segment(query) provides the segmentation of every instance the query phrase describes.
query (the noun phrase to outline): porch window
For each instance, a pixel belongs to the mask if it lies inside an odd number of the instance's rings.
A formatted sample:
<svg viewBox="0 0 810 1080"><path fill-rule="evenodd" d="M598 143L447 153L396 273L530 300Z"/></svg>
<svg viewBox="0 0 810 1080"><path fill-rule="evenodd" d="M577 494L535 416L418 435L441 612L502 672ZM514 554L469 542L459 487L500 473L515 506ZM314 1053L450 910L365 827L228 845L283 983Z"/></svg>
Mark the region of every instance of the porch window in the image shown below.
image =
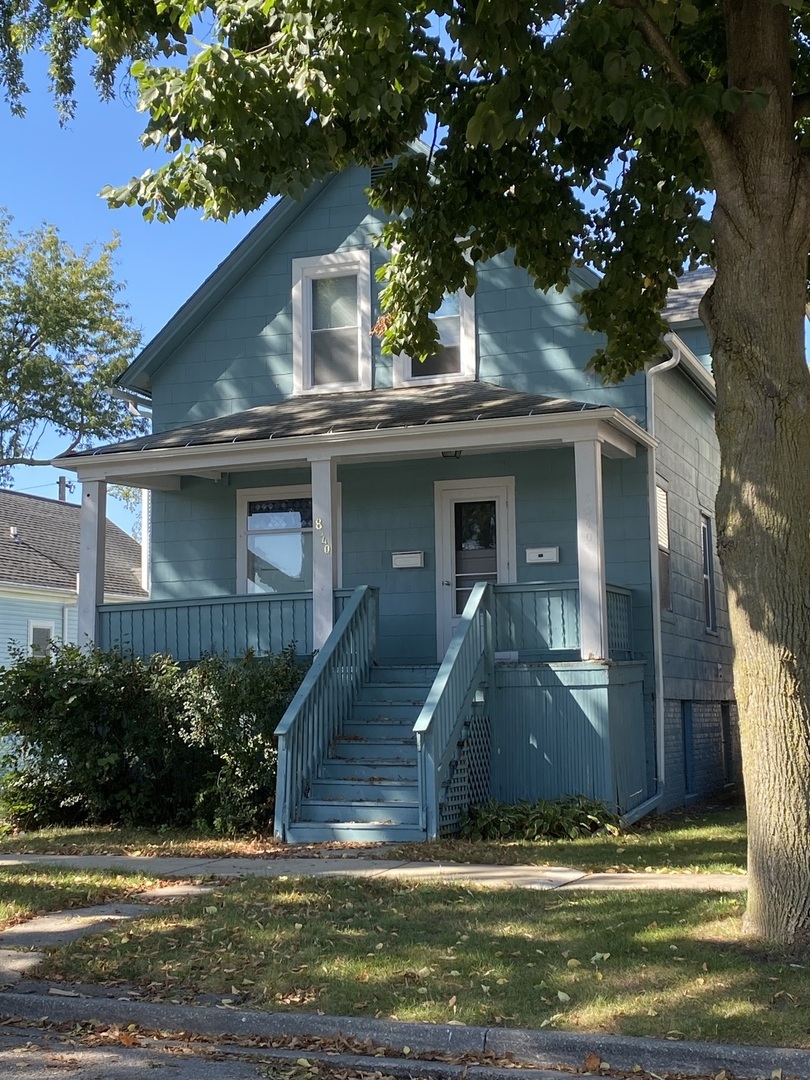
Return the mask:
<svg viewBox="0 0 810 1080"><path fill-rule="evenodd" d="M474 300L463 292L445 295L440 308L431 315L439 332L439 350L423 362L404 355L396 357L395 366L398 384L434 384L474 378L476 373L475 354L475 329Z"/></svg>
<svg viewBox="0 0 810 1080"><path fill-rule="evenodd" d="M259 499L247 502L246 539L246 573L248 593L286 593L312 590L312 498L291 498Z"/></svg>
<svg viewBox="0 0 810 1080"><path fill-rule="evenodd" d="M714 550L712 522L708 515L701 514L701 534L703 573L703 604L705 629L711 632L716 632L717 628L714 573Z"/></svg>
<svg viewBox="0 0 810 1080"><path fill-rule="evenodd" d="M371 311L369 253L364 249L293 260L293 330L294 386L296 393L343 390L370 389L371 382L370 309Z"/></svg>

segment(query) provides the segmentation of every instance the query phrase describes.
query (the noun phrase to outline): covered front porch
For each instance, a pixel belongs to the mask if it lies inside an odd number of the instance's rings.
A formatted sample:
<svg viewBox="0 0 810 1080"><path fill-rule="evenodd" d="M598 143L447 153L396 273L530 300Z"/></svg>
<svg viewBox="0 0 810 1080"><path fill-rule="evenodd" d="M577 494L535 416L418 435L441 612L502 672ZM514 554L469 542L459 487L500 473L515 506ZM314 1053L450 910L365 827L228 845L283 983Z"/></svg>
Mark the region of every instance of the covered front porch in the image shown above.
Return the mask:
<svg viewBox="0 0 810 1080"><path fill-rule="evenodd" d="M454 828L466 803L491 793L505 799L582 792L629 809L648 798L652 738L646 684L650 649L650 554L645 449L652 440L618 410L544 399L473 383L467 386L335 395L340 400L296 399L63 459L83 480L79 640L144 655L165 651L186 662L210 653L274 652L288 645L315 661L279 729L278 834L286 839L385 839L430 837ZM148 603L102 604L104 506L110 481L153 491L153 593Z"/></svg>

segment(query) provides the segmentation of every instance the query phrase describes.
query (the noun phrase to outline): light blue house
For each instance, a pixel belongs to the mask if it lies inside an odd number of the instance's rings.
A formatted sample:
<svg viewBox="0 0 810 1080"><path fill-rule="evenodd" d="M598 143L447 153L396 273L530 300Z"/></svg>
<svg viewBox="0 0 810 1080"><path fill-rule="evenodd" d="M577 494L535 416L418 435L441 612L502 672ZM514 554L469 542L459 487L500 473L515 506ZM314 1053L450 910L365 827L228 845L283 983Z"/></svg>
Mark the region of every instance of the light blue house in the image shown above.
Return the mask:
<svg viewBox="0 0 810 1080"><path fill-rule="evenodd" d="M77 578L79 567L80 507L68 502L0 489L0 667L10 665L18 653L46 654L51 642L69 643L77 641ZM104 595L111 602L145 600L148 594L141 586L141 549L137 541L111 522L106 522Z"/></svg>
<svg viewBox="0 0 810 1080"><path fill-rule="evenodd" d="M102 644L193 659L208 651L275 650L294 640L301 655L318 651L313 667L279 729L278 834L290 840L423 838L454 828L467 804L491 796L506 800L584 792L635 816L723 788L736 777L731 655L724 597L714 552L713 503L719 470L713 428L714 384L695 330L692 294L676 303L662 363L616 387L605 387L585 369L598 341L583 330L574 297L590 275L577 270L567 291L540 294L506 256L482 266L476 295L448 297L437 317L443 349L425 365L383 355L369 332L379 313L375 272L386 256L373 242L382 220L367 204L368 172L357 167L312 188L300 203L284 199L270 212L148 345L120 381L124 389L153 408L154 434L59 460L83 481L84 531L80 634ZM104 605L98 588L103 565L95 550L108 481L152 489L152 599L147 603Z"/></svg>

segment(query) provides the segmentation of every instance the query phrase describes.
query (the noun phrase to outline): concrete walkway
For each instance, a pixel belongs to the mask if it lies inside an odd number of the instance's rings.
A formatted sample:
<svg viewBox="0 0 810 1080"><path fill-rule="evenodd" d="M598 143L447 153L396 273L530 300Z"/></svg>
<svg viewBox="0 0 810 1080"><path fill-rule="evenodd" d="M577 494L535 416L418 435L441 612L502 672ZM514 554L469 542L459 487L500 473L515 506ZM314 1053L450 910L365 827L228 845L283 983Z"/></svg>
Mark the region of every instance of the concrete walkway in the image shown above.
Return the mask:
<svg viewBox="0 0 810 1080"><path fill-rule="evenodd" d="M68 855L0 854L0 866L48 864L73 868L102 869L151 874L163 879L199 877L241 877L250 875L269 878L309 876L318 877L360 877L380 880L397 879L469 883L484 887L503 888L553 889L570 888L596 890L632 889L679 890L739 892L748 888L745 874L651 873L588 873L574 868L519 865L511 866L410 862L363 858L290 858L286 859L216 858L205 859L109 855L77 856Z"/></svg>

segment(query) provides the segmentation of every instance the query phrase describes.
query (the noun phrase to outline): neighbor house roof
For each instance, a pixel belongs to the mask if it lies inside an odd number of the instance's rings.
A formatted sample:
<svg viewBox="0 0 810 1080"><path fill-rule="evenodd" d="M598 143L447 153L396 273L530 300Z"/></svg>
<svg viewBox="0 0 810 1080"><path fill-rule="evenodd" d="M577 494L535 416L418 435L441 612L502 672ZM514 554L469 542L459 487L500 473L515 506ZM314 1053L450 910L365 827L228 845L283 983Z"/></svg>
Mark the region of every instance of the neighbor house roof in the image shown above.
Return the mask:
<svg viewBox="0 0 810 1080"><path fill-rule="evenodd" d="M75 590L79 561L80 506L55 500L2 489L0 493L0 581L18 585ZM141 598L147 595L140 585L141 549L139 543L114 524L107 520L105 593ZM16 540L12 535L12 529L16 530Z"/></svg>
<svg viewBox="0 0 810 1080"><path fill-rule="evenodd" d="M676 329L679 324L695 322L699 321L699 304L715 277L715 270L709 267L702 267L696 270L685 273L678 280L678 287L669 291L666 305L662 313L663 318Z"/></svg>
<svg viewBox="0 0 810 1080"><path fill-rule="evenodd" d="M512 417L538 416L589 411L600 407L569 400L522 393L488 383L471 382L429 387L414 387L316 395L302 395L218 418L181 426L167 431L67 455L65 459L138 451L152 451L178 447L226 444L248 441L288 439L342 433L406 428Z"/></svg>

